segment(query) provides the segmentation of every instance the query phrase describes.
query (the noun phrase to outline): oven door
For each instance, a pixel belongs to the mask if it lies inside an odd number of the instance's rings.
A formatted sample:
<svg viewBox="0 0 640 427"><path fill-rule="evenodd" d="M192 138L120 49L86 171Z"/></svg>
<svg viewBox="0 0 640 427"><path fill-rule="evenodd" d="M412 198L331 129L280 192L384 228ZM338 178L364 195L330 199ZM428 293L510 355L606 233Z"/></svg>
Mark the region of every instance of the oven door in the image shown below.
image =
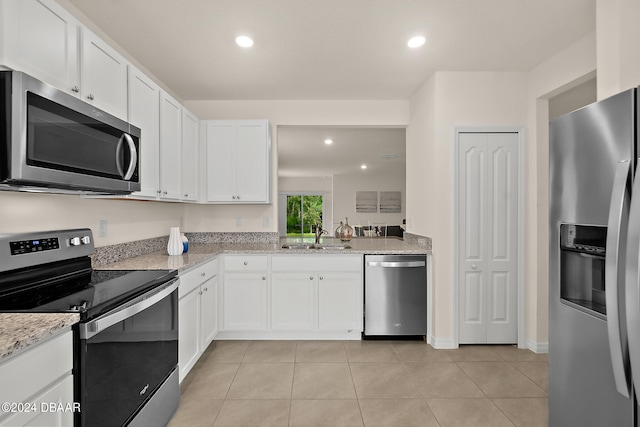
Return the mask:
<svg viewBox="0 0 640 427"><path fill-rule="evenodd" d="M167 382L173 382L178 358L178 303L177 278L125 305L98 318L79 325L78 356L78 375L76 379L76 396L81 406L79 417L81 426L119 426L129 424L138 413L143 412L143 407L155 399L165 400L159 405L155 400L151 406L163 408L166 412L164 424L168 422L178 406L179 388L177 381L169 386L162 386Z"/></svg>

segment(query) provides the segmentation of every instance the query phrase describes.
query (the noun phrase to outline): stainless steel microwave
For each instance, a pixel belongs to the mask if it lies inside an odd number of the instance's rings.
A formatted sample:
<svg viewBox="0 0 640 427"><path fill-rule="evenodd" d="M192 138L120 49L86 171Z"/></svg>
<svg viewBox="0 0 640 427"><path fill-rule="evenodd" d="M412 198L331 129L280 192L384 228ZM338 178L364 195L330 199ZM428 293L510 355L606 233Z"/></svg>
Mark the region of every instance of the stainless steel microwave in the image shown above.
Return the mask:
<svg viewBox="0 0 640 427"><path fill-rule="evenodd" d="M140 190L140 144L141 130L120 119L94 107L87 103L21 72L13 71L1 71L0 79L0 189L11 190L98 194L127 194Z"/></svg>

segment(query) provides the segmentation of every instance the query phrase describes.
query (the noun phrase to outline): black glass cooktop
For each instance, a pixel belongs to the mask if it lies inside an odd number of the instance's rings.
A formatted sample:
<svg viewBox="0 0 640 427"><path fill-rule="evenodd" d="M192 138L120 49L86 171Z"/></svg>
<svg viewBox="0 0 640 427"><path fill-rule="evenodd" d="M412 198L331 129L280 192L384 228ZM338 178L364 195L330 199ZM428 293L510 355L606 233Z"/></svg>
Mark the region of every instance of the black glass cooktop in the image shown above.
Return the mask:
<svg viewBox="0 0 640 427"><path fill-rule="evenodd" d="M0 312L46 312L50 313L75 312L80 314L82 320L90 319L108 311L117 306L171 280L178 272L174 270L93 270L89 268L65 273L59 264L56 269L53 265L54 274L26 270L21 277L13 273L11 280L0 277Z"/></svg>

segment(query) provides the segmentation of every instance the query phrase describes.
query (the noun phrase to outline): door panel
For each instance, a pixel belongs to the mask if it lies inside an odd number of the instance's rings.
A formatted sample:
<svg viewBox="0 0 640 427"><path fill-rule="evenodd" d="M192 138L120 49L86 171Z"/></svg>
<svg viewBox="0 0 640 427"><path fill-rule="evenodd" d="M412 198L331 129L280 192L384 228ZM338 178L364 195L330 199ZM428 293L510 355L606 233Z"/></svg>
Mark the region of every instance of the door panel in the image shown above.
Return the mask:
<svg viewBox="0 0 640 427"><path fill-rule="evenodd" d="M459 343L517 343L517 270L518 202L518 133L461 133L459 137L458 176L459 239L458 243L459 275L463 282L459 289Z"/></svg>

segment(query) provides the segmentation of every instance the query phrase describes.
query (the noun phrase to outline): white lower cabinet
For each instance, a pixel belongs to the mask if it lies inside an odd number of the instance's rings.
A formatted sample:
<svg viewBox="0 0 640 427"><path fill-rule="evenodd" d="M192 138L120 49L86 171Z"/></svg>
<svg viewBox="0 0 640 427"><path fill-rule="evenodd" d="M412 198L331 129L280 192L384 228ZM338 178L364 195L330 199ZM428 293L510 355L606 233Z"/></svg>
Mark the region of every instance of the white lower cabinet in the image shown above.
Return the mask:
<svg viewBox="0 0 640 427"><path fill-rule="evenodd" d="M267 330L267 273L233 273L229 274L225 273L223 295L223 307L224 329L241 331L246 330Z"/></svg>
<svg viewBox="0 0 640 427"><path fill-rule="evenodd" d="M224 319L220 334L223 339L360 339L363 325L362 255L305 255L225 256L222 310Z"/></svg>
<svg viewBox="0 0 640 427"><path fill-rule="evenodd" d="M73 379L72 373L73 363L73 333L68 330L28 349L14 356L10 356L0 364L0 377L4 386L0 387L0 401L17 405L8 407L9 411L0 412L0 426L73 426L74 408Z"/></svg>
<svg viewBox="0 0 640 427"><path fill-rule="evenodd" d="M316 312L317 290L318 284L317 275L304 273L273 273L271 282L271 327L275 330L312 330L316 328Z"/></svg>
<svg viewBox="0 0 640 427"><path fill-rule="evenodd" d="M180 275L179 298L179 347L178 354L180 374L179 372L180 383L195 364L214 338L218 331L217 315L218 311L218 281L217 270L218 263L217 259L199 266L188 272Z"/></svg>

